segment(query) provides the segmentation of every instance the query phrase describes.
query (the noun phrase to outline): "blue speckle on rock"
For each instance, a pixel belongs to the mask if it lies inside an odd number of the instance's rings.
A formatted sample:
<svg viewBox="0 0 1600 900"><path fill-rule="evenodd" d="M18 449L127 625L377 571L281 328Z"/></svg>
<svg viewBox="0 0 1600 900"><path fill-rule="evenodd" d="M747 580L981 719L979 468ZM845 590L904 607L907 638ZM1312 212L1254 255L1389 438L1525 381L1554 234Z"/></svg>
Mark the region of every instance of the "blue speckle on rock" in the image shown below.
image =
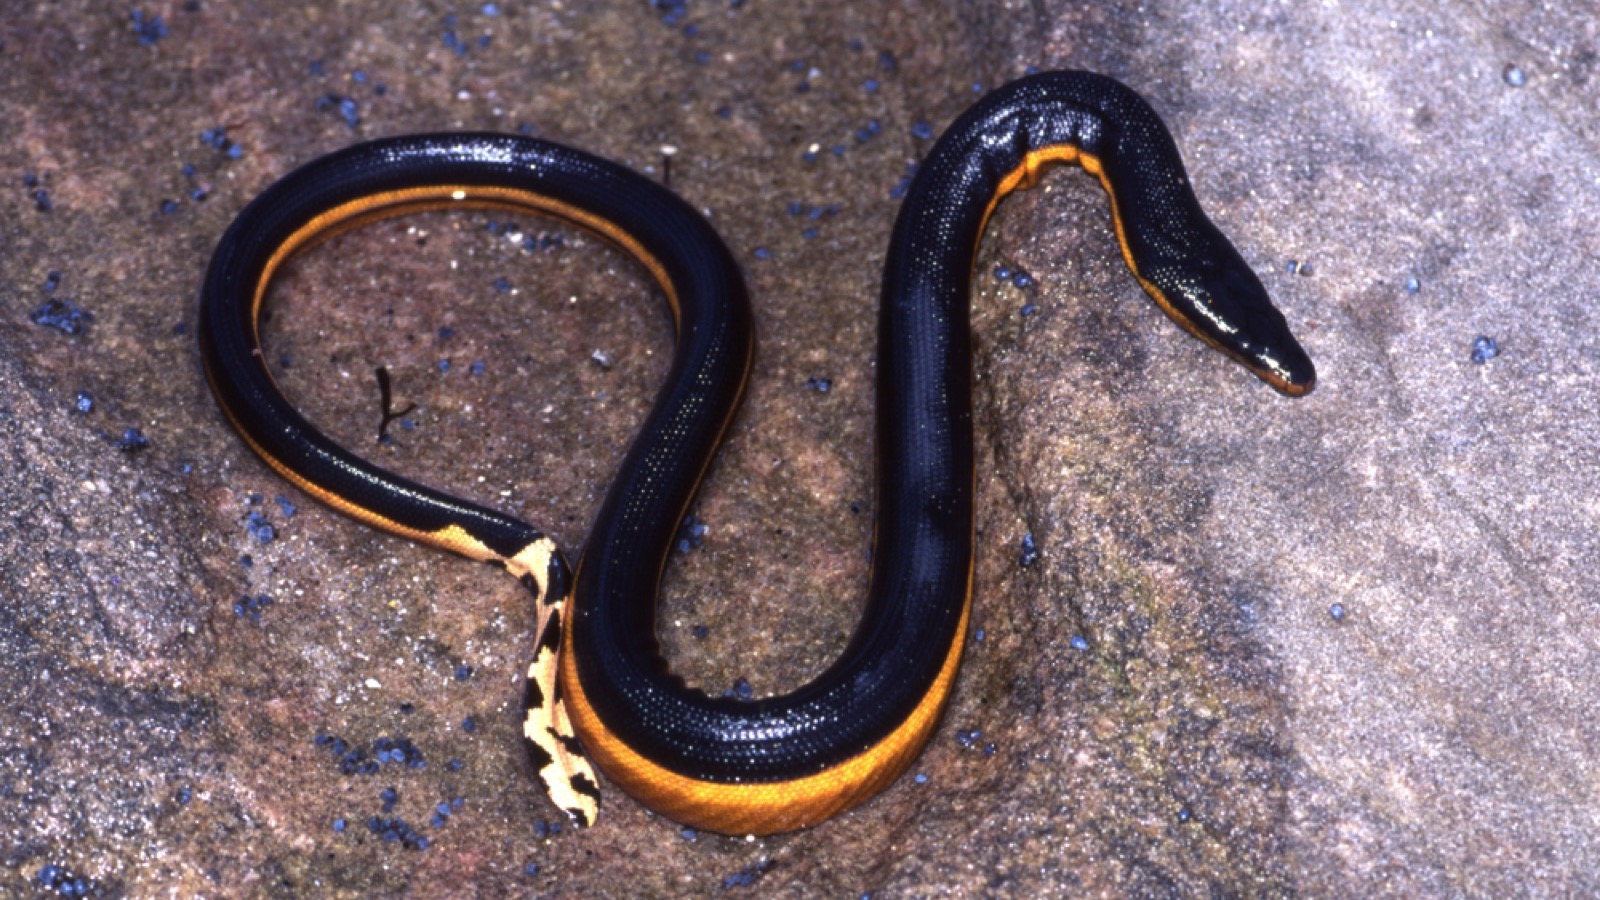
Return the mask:
<svg viewBox="0 0 1600 900"><path fill-rule="evenodd" d="M1499 353L1497 342L1493 337L1481 335L1474 339L1472 346L1471 359L1473 363L1481 365L1496 357Z"/></svg>
<svg viewBox="0 0 1600 900"><path fill-rule="evenodd" d="M141 10L135 10L130 13L132 28L140 45L154 45L167 36L169 32L162 15L149 16Z"/></svg>
<svg viewBox="0 0 1600 900"><path fill-rule="evenodd" d="M122 434L114 444L119 451L130 454L141 452L148 447L148 440L138 428L131 427L124 430Z"/></svg>
<svg viewBox="0 0 1600 900"><path fill-rule="evenodd" d="M1034 537L1031 532L1023 536L1020 543L1020 552L1018 560L1019 566L1025 568L1030 567L1037 562L1040 557L1040 552L1036 545Z"/></svg>
<svg viewBox="0 0 1600 900"><path fill-rule="evenodd" d="M92 313L79 306L72 300L63 298L52 298L30 312L29 319L39 326L56 329L64 334L75 336L83 334L94 317Z"/></svg>
<svg viewBox="0 0 1600 900"><path fill-rule="evenodd" d="M249 534L257 540L262 545L270 544L276 537L275 528L257 511L251 511L246 518L246 528Z"/></svg>

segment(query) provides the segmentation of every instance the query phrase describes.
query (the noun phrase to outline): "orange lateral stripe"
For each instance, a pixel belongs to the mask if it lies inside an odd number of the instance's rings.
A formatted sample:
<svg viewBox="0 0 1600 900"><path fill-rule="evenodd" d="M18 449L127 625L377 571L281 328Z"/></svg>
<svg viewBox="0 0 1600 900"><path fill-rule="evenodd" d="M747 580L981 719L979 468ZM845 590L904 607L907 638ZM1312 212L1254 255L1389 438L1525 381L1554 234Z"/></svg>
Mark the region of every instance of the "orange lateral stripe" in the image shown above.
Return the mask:
<svg viewBox="0 0 1600 900"><path fill-rule="evenodd" d="M662 263L625 230L600 216L535 192L498 186L437 184L401 189L367 195L334 207L308 221L282 242L265 264L252 301L251 320L255 325L267 287L279 266L305 248L375 220L434 209L499 208L552 215L589 230L628 253L646 268L665 293L677 328L679 316L679 299Z"/></svg>
<svg viewBox="0 0 1600 900"><path fill-rule="evenodd" d="M364 224L384 218L434 209L499 208L552 215L589 230L623 250L645 267L665 293L677 327L679 316L678 297L662 263L625 230L595 214L530 191L504 187L439 184L415 187L366 195L334 207L312 218L289 236L271 253L253 292L250 320L255 353L260 354L259 313L272 279L279 267L303 250ZM253 451L284 478L314 498L355 519L397 535L439 547L479 561L505 561L458 525L427 533L407 526L366 507L361 506L303 476L251 439L232 410L222 409Z"/></svg>
<svg viewBox="0 0 1600 900"><path fill-rule="evenodd" d="M841 764L812 775L781 782L727 783L700 780L668 770L643 756L608 729L587 698L577 673L571 628L566 633L560 665L563 700L584 748L610 781L650 809L674 821L705 830L734 835L766 835L796 830L821 822L876 795L905 772L932 735L951 692L962 654L971 606L971 570L969 566L967 598L957 630L942 667L931 688L904 722L885 738Z"/></svg>
<svg viewBox="0 0 1600 900"><path fill-rule="evenodd" d="M984 214L979 232L979 241L986 230L989 218L1000 201L1012 191L1033 188L1046 172L1057 165L1076 163L1099 180L1109 199L1115 234L1125 262L1139 284L1165 314L1187 332L1245 366L1258 376L1279 390L1292 396L1300 396L1309 391L1308 387L1291 384L1247 358L1221 345L1178 311L1158 286L1146 279L1135 263L1125 231L1116 193L1106 175L1099 157L1085 153L1072 144L1063 144L1029 152L1020 164L1002 179Z"/></svg>

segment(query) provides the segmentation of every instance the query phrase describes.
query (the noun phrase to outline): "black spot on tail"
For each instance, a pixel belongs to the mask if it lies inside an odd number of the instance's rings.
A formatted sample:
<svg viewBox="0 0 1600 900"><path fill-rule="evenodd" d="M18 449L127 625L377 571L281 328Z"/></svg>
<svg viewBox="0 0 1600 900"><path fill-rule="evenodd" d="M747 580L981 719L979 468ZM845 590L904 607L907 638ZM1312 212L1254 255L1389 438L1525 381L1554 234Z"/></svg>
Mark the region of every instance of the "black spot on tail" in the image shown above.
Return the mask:
<svg viewBox="0 0 1600 900"><path fill-rule="evenodd" d="M536 655L546 651L556 653L560 651L562 641L561 620L553 615L549 620L544 632L540 637L536 649Z"/></svg>
<svg viewBox="0 0 1600 900"><path fill-rule="evenodd" d="M551 729L551 733L559 743L563 745L569 753L575 756L584 756L585 752L582 743L574 736L569 736L563 735Z"/></svg>
<svg viewBox="0 0 1600 900"><path fill-rule="evenodd" d="M568 597L571 589L571 574L566 562L558 550L550 555L547 567L547 580L549 587L545 600L548 603L557 603Z"/></svg>
<svg viewBox="0 0 1600 900"><path fill-rule="evenodd" d="M581 809L573 808L568 808L565 811L573 821L576 827L581 828L587 828L591 824L586 815Z"/></svg>
<svg viewBox="0 0 1600 900"><path fill-rule="evenodd" d="M601 798L600 792L597 785L585 774L577 774L570 779L571 786L577 793L589 796L598 802Z"/></svg>
<svg viewBox="0 0 1600 900"><path fill-rule="evenodd" d="M529 710L536 709L543 709L545 705L545 699L542 689L535 678L527 678L525 684L524 708Z"/></svg>
<svg viewBox="0 0 1600 900"><path fill-rule="evenodd" d="M554 764L554 758L551 753L530 739L525 739L524 743L528 749L530 759L534 767L535 772L541 772L546 768Z"/></svg>
<svg viewBox="0 0 1600 900"><path fill-rule="evenodd" d="M520 576L520 582L532 595L536 604L542 597L538 582L530 573L525 573Z"/></svg>

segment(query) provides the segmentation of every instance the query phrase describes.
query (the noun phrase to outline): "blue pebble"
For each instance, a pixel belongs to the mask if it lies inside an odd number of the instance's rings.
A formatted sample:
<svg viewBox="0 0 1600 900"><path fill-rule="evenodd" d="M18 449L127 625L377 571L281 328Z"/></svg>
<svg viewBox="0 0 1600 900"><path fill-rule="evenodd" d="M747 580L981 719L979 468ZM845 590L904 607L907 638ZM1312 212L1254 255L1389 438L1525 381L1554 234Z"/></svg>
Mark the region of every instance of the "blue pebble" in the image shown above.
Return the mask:
<svg viewBox="0 0 1600 900"><path fill-rule="evenodd" d="M125 453L136 453L147 448L148 441L139 428L126 428L116 443L117 449Z"/></svg>
<svg viewBox="0 0 1600 900"><path fill-rule="evenodd" d="M92 395L87 391L80 390L76 393L74 401L74 408L80 413L87 414L93 410L94 403Z"/></svg>
<svg viewBox="0 0 1600 900"><path fill-rule="evenodd" d="M1473 363L1481 365L1496 357L1499 352L1497 343L1493 337L1480 335L1474 339L1472 346L1471 359Z"/></svg>
<svg viewBox="0 0 1600 900"><path fill-rule="evenodd" d="M929 139L933 136L933 129L931 124L925 121L919 120L912 125L910 132L913 137L924 140Z"/></svg>
<svg viewBox="0 0 1600 900"><path fill-rule="evenodd" d="M1040 556L1034 537L1031 532L1025 534L1021 540L1020 546L1019 565L1024 568L1030 567L1037 562Z"/></svg>
<svg viewBox="0 0 1600 900"><path fill-rule="evenodd" d="M276 537L276 532L274 527L264 519L259 512L252 511L247 517L246 522L247 531L262 545L270 544Z"/></svg>
<svg viewBox="0 0 1600 900"><path fill-rule="evenodd" d="M43 327L52 328L65 334L74 336L84 333L94 317L92 313L80 307L70 299L52 298L30 312L29 317L34 323Z"/></svg>
<svg viewBox="0 0 1600 900"><path fill-rule="evenodd" d="M132 27L140 45L153 45L167 36L169 32L162 16L158 15L148 17L141 11L136 10L131 13Z"/></svg>
<svg viewBox="0 0 1600 900"><path fill-rule="evenodd" d="M1342 621L1345 615L1345 610L1341 603L1335 603L1330 606L1328 611L1330 616L1334 621L1338 622Z"/></svg>
<svg viewBox="0 0 1600 900"><path fill-rule="evenodd" d="M1073 635L1070 639L1070 646L1074 649L1080 651L1087 650L1089 645L1086 639L1080 635Z"/></svg>

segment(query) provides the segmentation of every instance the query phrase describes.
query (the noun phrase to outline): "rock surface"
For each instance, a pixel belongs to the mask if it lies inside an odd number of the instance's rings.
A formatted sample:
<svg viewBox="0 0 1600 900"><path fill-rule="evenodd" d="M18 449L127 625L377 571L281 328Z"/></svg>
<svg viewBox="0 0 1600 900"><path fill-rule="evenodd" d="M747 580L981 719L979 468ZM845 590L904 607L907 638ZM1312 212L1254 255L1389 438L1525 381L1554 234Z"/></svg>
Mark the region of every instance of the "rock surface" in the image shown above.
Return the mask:
<svg viewBox="0 0 1600 900"><path fill-rule="evenodd" d="M979 4L529 3L439 5L168 2L129 12L70 0L6 13L0 27L0 584L0 881L8 896L82 882L99 896L760 896L1577 895L1600 893L1600 716L1600 407L1596 407L1600 165L1597 4L1512 2ZM1122 268L1098 187L1069 172L1007 202L990 227L975 296L981 513L975 634L944 726L908 778L862 809L802 834L755 841L685 833L610 790L599 827L575 834L541 801L518 743L520 674L531 648L532 610L510 578L340 519L252 458L211 404L194 349L195 294L211 248L240 206L293 165L360 139L429 129L527 129L661 176L710 215L748 272L762 341L747 404L696 508L706 539L671 568L659 630L676 668L709 690L783 691L822 669L847 639L866 578L871 519L873 305L898 182L971 98L1033 66L1105 71L1142 90L1172 126L1204 205L1257 269L1320 367L1318 390L1286 401L1163 320ZM574 550L665 365L671 326L643 273L588 235L535 219L469 213L392 219L322 246L293 265L274 293L266 337L285 390L336 437L415 477L525 516ZM375 444L378 365L416 411L388 445ZM72 335L29 318L48 301ZM1474 362L1477 337L1494 338L1497 356Z"/></svg>

